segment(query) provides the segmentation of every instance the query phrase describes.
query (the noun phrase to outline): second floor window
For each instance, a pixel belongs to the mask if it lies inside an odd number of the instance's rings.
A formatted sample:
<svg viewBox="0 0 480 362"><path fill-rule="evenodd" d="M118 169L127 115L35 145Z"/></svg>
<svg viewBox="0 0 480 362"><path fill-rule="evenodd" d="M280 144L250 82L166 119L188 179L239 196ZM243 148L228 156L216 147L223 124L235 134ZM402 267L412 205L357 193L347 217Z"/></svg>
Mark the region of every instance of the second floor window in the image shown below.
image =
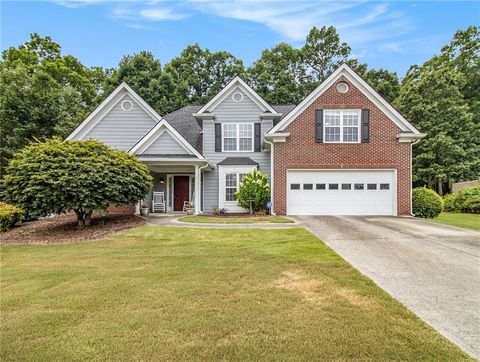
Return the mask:
<svg viewBox="0 0 480 362"><path fill-rule="evenodd" d="M253 152L253 123L222 123L223 131L223 151L248 151Z"/></svg>
<svg viewBox="0 0 480 362"><path fill-rule="evenodd" d="M355 143L359 142L360 118L360 111L354 110L324 110L324 142L336 143L340 142L347 143Z"/></svg>

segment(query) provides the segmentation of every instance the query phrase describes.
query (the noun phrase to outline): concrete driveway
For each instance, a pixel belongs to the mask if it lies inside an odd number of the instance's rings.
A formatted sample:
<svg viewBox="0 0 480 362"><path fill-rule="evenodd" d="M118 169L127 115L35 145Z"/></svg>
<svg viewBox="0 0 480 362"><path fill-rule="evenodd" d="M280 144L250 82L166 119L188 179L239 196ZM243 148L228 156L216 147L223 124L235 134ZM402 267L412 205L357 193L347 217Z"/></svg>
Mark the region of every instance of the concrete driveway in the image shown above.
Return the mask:
<svg viewBox="0 0 480 362"><path fill-rule="evenodd" d="M476 358L480 358L480 233L412 218L378 217L340 217L318 216L301 216L293 218L299 223L303 224L351 264L441 333Z"/></svg>

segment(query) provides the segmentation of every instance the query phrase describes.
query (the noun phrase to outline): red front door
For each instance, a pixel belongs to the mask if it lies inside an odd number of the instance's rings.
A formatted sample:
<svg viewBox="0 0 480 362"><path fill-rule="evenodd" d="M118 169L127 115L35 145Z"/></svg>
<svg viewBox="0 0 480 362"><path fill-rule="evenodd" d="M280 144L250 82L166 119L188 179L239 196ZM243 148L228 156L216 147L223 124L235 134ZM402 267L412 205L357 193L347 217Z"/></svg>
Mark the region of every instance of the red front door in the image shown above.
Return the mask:
<svg viewBox="0 0 480 362"><path fill-rule="evenodd" d="M189 176L174 176L174 211L183 211L184 202L189 200Z"/></svg>

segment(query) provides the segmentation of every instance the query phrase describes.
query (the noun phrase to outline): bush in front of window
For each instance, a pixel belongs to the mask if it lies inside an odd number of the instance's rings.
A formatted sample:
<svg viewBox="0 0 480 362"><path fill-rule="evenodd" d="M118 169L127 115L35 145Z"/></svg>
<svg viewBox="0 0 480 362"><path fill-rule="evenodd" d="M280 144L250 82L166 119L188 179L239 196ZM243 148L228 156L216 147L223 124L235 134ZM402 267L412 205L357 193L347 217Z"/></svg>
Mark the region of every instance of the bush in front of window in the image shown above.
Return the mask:
<svg viewBox="0 0 480 362"><path fill-rule="evenodd" d="M413 213L416 217L427 218L434 218L438 216L442 211L443 207L443 201L441 197L434 191L425 187L413 188L412 193Z"/></svg>
<svg viewBox="0 0 480 362"><path fill-rule="evenodd" d="M267 176L263 173L255 169L253 171L245 176L240 184L239 191L235 194L239 205L244 208L249 209L251 214L252 213L266 210L266 206L270 199L270 188Z"/></svg>
<svg viewBox="0 0 480 362"><path fill-rule="evenodd" d="M448 212L480 213L480 186L474 186L462 190L458 192L446 195L444 199L444 210Z"/></svg>

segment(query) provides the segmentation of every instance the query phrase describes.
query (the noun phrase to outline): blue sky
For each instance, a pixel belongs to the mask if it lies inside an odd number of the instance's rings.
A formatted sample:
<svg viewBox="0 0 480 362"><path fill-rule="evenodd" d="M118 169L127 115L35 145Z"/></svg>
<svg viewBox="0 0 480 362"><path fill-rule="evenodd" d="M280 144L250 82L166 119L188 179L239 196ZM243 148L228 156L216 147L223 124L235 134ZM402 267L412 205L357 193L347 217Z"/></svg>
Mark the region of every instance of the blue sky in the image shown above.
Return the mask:
<svg viewBox="0 0 480 362"><path fill-rule="evenodd" d="M261 1L221 1L211 2L203 0L171 1L125 1L77 0L73 1L1 1L1 49L16 46L26 41L32 32L49 35L62 46L64 53L73 55L89 66L97 65L107 67L116 66L123 55L135 53L144 50L150 51L164 63L180 53L186 45L196 43L213 50L227 50L243 60L247 66L260 56L261 51L280 42L287 42L300 47L311 26L335 25L342 39L351 45L353 54L373 68L386 68L403 76L410 65L421 63L437 53L442 45L447 44L456 30L480 24L480 1L463 2L431 1L413 2L409 1L387 2L374 1L338 2L317 1L313 2Z"/></svg>

